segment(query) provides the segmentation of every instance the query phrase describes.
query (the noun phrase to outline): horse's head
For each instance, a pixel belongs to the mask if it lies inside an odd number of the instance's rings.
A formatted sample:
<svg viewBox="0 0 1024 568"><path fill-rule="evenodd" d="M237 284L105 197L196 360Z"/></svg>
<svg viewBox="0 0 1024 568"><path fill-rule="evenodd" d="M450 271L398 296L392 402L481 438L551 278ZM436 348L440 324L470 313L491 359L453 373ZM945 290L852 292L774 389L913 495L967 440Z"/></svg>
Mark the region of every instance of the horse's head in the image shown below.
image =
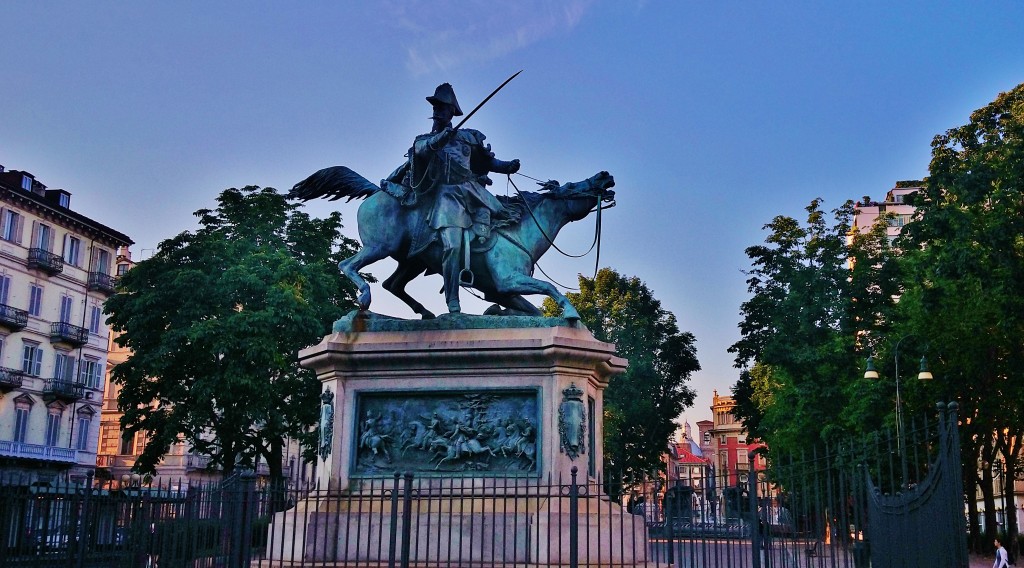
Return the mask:
<svg viewBox="0 0 1024 568"><path fill-rule="evenodd" d="M610 189L615 185L613 176L604 170L580 182L572 182L561 185L556 181L549 181L540 184L549 197L556 199L578 199L587 198L596 199L599 204L603 202L610 203L609 207L614 205L615 192Z"/></svg>

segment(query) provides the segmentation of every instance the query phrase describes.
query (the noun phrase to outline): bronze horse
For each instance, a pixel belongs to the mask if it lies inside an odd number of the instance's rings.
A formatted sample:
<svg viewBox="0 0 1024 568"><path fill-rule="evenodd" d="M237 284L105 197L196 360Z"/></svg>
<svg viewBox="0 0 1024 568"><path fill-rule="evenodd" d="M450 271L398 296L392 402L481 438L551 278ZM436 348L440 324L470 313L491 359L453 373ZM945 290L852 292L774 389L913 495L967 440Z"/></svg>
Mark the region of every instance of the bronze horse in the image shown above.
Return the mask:
<svg viewBox="0 0 1024 568"><path fill-rule="evenodd" d="M567 223L583 219L605 201L614 206L613 177L606 172L600 172L584 181L560 185L556 182L543 183L541 193L523 192L522 197L502 198L506 207L520 209L520 220L512 225L495 230L491 240L477 252L476 244L469 264L475 279L470 286L480 291L486 300L506 309L507 314L541 315L540 310L522 296L542 293L556 301L567 319L578 319L579 315L568 299L549 283L533 278L534 263L552 246L552 240ZM425 320L436 316L406 292L405 286L423 272L438 273L441 267L441 246L436 240L414 255L409 254L416 230L423 225L427 196L416 206L403 205L399 198L384 191L344 166L337 166L318 171L292 189L289 196L305 200L326 196L334 200L341 198L366 198L357 211L358 233L363 246L355 255L339 263L339 270L358 286L358 302L361 310L368 310L371 302L370 286L358 273L363 268L386 257L394 258L398 263L396 271L382 283L384 288L399 298Z"/></svg>

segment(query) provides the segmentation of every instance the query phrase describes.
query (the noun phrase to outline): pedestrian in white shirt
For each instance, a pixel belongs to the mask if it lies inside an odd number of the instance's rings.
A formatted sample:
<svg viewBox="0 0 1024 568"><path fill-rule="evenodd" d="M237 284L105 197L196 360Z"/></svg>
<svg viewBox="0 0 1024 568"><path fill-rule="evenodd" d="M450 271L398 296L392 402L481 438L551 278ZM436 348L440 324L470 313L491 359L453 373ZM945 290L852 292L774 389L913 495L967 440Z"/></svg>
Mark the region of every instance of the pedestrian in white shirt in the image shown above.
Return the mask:
<svg viewBox="0 0 1024 568"><path fill-rule="evenodd" d="M1001 544L999 540L995 538L994 543L996 550L996 555L993 568L1009 568L1008 559L1008 555L1006 549Z"/></svg>

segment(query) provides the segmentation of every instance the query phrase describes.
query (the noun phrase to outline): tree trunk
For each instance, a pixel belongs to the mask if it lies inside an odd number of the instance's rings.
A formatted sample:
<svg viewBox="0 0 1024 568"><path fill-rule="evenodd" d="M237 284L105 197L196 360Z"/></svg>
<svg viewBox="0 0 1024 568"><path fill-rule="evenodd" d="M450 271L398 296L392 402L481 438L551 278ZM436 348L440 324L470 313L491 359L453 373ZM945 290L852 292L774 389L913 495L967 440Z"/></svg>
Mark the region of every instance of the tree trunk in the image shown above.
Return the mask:
<svg viewBox="0 0 1024 568"><path fill-rule="evenodd" d="M993 478L990 461L984 461L981 471L981 479L980 488L982 493L984 508L984 521L985 527L984 536L986 540L990 542L998 536L998 525L996 515L996 509L995 494L993 484Z"/></svg>
<svg viewBox="0 0 1024 568"><path fill-rule="evenodd" d="M968 513L968 529L970 537L969 548L975 552L983 552L983 540L981 539L977 500L977 492L980 485L980 481L978 477L978 471L976 467L970 467L965 464L963 468L964 491L966 498Z"/></svg>

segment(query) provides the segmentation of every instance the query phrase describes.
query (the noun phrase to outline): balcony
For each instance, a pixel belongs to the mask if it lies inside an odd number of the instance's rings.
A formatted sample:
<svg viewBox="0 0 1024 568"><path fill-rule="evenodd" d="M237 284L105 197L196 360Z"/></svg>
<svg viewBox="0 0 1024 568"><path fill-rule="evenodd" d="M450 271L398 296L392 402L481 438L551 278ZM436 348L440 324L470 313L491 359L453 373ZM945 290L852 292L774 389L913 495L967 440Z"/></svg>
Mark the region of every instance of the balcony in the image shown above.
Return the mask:
<svg viewBox="0 0 1024 568"><path fill-rule="evenodd" d="M84 398L85 392L85 384L80 382L74 382L62 379L53 378L46 381L42 391L44 398L61 400L67 402L73 402Z"/></svg>
<svg viewBox="0 0 1024 568"><path fill-rule="evenodd" d="M115 290L115 286L116 282L114 276L100 272L90 272L88 279L88 290L93 291L97 291L109 295L113 294Z"/></svg>
<svg viewBox="0 0 1024 568"><path fill-rule="evenodd" d="M35 460L73 464L77 462L77 454L75 449L40 445L36 444L29 444L6 440L0 440L0 456L11 458L31 459Z"/></svg>
<svg viewBox="0 0 1024 568"><path fill-rule="evenodd" d="M60 255L54 254L42 248L30 248L26 267L30 269L39 269L51 275L59 274L63 271L64 261Z"/></svg>
<svg viewBox="0 0 1024 568"><path fill-rule="evenodd" d="M50 339L52 343L65 343L77 347L81 346L87 343L89 339L89 329L66 322L55 322L51 324Z"/></svg>
<svg viewBox="0 0 1024 568"><path fill-rule="evenodd" d="M24 374L18 370L2 367L0 367L0 392L8 392L22 386Z"/></svg>
<svg viewBox="0 0 1024 568"><path fill-rule="evenodd" d="M7 328L12 331L19 331L27 326L28 318L28 312L5 304L0 304L0 325Z"/></svg>

